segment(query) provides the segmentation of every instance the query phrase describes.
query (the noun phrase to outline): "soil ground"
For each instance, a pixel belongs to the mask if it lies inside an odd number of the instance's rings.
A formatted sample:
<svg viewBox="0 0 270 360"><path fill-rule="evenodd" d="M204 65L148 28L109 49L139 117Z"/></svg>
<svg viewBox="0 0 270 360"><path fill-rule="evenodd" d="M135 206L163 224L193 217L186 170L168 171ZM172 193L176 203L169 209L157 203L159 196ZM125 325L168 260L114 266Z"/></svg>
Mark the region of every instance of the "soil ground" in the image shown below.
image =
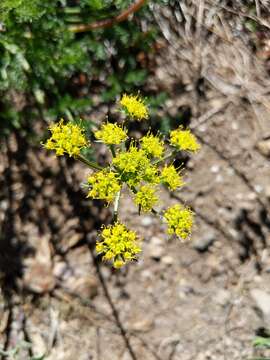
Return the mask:
<svg viewBox="0 0 270 360"><path fill-rule="evenodd" d="M260 353L251 347L254 334L270 327L270 220L269 216L270 182L270 131L268 58L266 53L267 30L257 42L257 52L249 46L254 34L244 31L245 18L234 15L224 8L213 9L210 1L193 2L184 1L182 6L154 9L157 21L163 34L162 49L155 59L155 67L146 87L147 91L167 91L169 99L160 111L160 117L167 115L188 123L203 146L198 154L186 159L185 187L173 195L162 193L162 208L180 201L192 207L196 214L196 225L190 242L184 243L166 237L164 224L152 216L139 217L127 193L121 200L120 218L144 237L143 251L139 261L117 272L96 260L93 246L100 223L109 221L110 210L85 200L80 184L88 174L83 165L51 157L37 146L29 149L15 133L7 142L6 149L1 155L2 188L1 203L2 232L9 242L9 255L1 254L1 269L4 274L5 287L2 293L0 341L7 350L19 344L20 351L18 359L27 360L34 354L46 354L47 360L132 360L184 360L249 359ZM24 345L23 340L32 344L31 349Z"/></svg>

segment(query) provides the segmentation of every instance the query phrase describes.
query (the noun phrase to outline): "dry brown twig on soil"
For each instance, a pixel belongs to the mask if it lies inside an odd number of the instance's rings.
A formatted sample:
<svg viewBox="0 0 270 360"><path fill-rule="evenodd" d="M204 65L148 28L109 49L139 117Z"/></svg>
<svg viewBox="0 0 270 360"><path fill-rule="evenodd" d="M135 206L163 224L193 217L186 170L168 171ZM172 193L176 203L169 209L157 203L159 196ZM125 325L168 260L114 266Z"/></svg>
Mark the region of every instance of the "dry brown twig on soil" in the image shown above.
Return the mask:
<svg viewBox="0 0 270 360"><path fill-rule="evenodd" d="M108 28L116 24L124 21L128 19L128 17L136 12L145 4L146 0L137 0L132 4L127 8L127 9L123 11L118 15L112 18L102 20L98 21L88 24L83 24L70 27L70 30L75 33L91 31L91 30L102 29Z"/></svg>

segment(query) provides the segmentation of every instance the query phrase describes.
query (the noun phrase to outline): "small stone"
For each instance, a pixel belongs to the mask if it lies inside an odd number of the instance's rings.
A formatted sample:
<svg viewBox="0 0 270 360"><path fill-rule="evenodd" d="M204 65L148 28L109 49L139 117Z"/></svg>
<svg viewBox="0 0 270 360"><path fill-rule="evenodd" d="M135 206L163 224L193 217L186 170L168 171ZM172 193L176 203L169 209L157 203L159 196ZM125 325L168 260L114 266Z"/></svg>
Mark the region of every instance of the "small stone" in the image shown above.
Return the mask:
<svg viewBox="0 0 270 360"><path fill-rule="evenodd" d="M164 252L163 248L160 246L150 246L149 253L150 257L156 260L160 260L160 259L162 256Z"/></svg>
<svg viewBox="0 0 270 360"><path fill-rule="evenodd" d="M252 289L250 292L251 296L255 302L256 303L256 307L261 311L264 317L268 320L270 319L270 294L263 290L259 289Z"/></svg>
<svg viewBox="0 0 270 360"><path fill-rule="evenodd" d="M216 237L214 233L212 232L208 232L208 233L198 238L193 242L193 246L196 250L200 252L204 252L208 250L211 245L213 244L216 239Z"/></svg>
<svg viewBox="0 0 270 360"><path fill-rule="evenodd" d="M266 139L268 140L263 140L258 142L256 146L260 153L265 156L270 157L270 139Z"/></svg>
<svg viewBox="0 0 270 360"><path fill-rule="evenodd" d="M220 169L220 166L218 165L213 165L213 167L212 165L210 169L212 173L218 173Z"/></svg>
<svg viewBox="0 0 270 360"><path fill-rule="evenodd" d="M81 298L86 299L92 299L97 295L98 291L98 283L95 277L88 274L88 275L77 277L71 277L68 279L64 285L70 292L79 295Z"/></svg>
<svg viewBox="0 0 270 360"><path fill-rule="evenodd" d="M136 321L132 324L131 329L134 331L142 332L146 332L150 331L153 327L153 321L150 319L144 318L146 319L143 319Z"/></svg>
<svg viewBox="0 0 270 360"><path fill-rule="evenodd" d="M220 289L217 293L214 299L216 303L222 306L226 306L230 301L231 295L229 291L224 289Z"/></svg>
<svg viewBox="0 0 270 360"><path fill-rule="evenodd" d="M144 216L141 221L142 226L147 227L151 225L152 225L153 221L153 219L149 216Z"/></svg>
<svg viewBox="0 0 270 360"><path fill-rule="evenodd" d="M152 237L148 246L148 250L150 257L156 260L160 260L164 252L163 243L162 239L161 239L157 237Z"/></svg>
<svg viewBox="0 0 270 360"><path fill-rule="evenodd" d="M174 261L173 257L172 257L168 255L164 256L163 256L161 260L161 262L165 264L166 265L171 265L175 262Z"/></svg>

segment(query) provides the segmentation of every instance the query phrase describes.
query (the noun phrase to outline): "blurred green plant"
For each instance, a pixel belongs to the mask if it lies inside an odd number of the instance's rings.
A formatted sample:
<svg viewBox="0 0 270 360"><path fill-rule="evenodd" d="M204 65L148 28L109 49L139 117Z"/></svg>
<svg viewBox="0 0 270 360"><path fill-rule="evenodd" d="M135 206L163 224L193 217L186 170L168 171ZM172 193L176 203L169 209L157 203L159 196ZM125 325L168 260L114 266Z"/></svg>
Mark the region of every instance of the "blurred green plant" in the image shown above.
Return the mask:
<svg viewBox="0 0 270 360"><path fill-rule="evenodd" d="M1 0L0 5L0 130L5 136L11 129L18 128L27 131L32 128L31 120L39 118L54 119L63 116L71 120L88 110L92 104L91 97L93 93L97 94L101 100L108 102L121 92L139 89L145 82L148 71L138 60L138 54L149 52L158 31L151 21L152 17L148 4L142 7L139 13L135 15L133 21L126 21L107 28L98 27L94 30L77 33L78 27L116 16L132 4L131 0L65 0L54 1L48 0ZM165 4L166 0L158 0Z"/></svg>

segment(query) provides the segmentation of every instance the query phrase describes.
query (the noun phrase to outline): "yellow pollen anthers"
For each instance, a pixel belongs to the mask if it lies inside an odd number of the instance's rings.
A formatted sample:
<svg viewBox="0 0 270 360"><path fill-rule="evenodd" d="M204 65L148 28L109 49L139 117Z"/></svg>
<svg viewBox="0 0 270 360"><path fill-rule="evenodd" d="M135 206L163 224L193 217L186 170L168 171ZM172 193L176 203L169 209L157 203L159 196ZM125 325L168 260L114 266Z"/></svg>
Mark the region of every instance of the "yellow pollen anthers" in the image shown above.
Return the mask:
<svg viewBox="0 0 270 360"><path fill-rule="evenodd" d="M200 146L196 138L191 132L190 130L185 130L184 131L182 127L179 127L179 128L170 132L170 141L171 145L175 147L179 150L184 150L194 152L198 151L200 148Z"/></svg>
<svg viewBox="0 0 270 360"><path fill-rule="evenodd" d="M167 209L164 214L165 221L167 222L168 226L168 234L173 235L171 234L175 234L183 240L185 240L190 236L193 223L193 213L190 209L178 204L175 205Z"/></svg>
<svg viewBox="0 0 270 360"><path fill-rule="evenodd" d="M164 142L157 136L152 135L154 134L147 134L147 135L141 138L140 140L141 144L141 148L151 157L155 157L158 158L162 157L162 156L164 152Z"/></svg>
<svg viewBox="0 0 270 360"><path fill-rule="evenodd" d="M90 187L90 191L88 193L87 197L90 197L94 199L98 199L103 200L109 203L115 200L116 194L121 190L121 185L116 173L113 172L108 169L103 170L99 171L88 177L87 181Z"/></svg>
<svg viewBox="0 0 270 360"><path fill-rule="evenodd" d="M165 165L161 172L161 182L165 185L171 190L175 190L185 184L181 176L173 165Z"/></svg>
<svg viewBox="0 0 270 360"><path fill-rule="evenodd" d="M61 156L67 153L71 157L75 157L79 155L82 148L89 145L85 136L84 131L80 126L70 123L64 124L62 119L60 122L49 127L51 133L51 137L47 140L44 146L46 149L55 151L57 156Z"/></svg>
<svg viewBox="0 0 270 360"><path fill-rule="evenodd" d="M139 97L139 95L130 95L124 94L120 100L120 104L124 110L130 117L135 119L138 120L145 120L149 118L149 111L142 98Z"/></svg>
<svg viewBox="0 0 270 360"><path fill-rule="evenodd" d="M104 124L102 124L101 129L95 132L95 137L103 142L108 145L117 145L123 142L128 138L126 130L124 129L120 126L116 124L108 123Z"/></svg>
<svg viewBox="0 0 270 360"><path fill-rule="evenodd" d="M142 212L147 212L151 211L153 207L157 204L158 200L158 198L155 193L155 189L153 186L149 185L143 185L136 194L134 200L135 204L141 207Z"/></svg>
<svg viewBox="0 0 270 360"><path fill-rule="evenodd" d="M127 183L130 186L137 186L140 182L144 181L150 183L155 184L159 182L158 171L157 167L152 164L150 160L142 149L138 149L135 145L131 145L128 151L118 153L115 158L111 161L119 173L122 181Z"/></svg>
<svg viewBox="0 0 270 360"><path fill-rule="evenodd" d="M124 224L118 222L113 225L111 225L104 227L101 233L101 241L96 242L96 249L97 253L103 254L103 260L113 260L113 265L116 269L122 266L128 261L135 259L137 254L142 251L141 250L137 236L137 235L134 231L128 230Z"/></svg>

